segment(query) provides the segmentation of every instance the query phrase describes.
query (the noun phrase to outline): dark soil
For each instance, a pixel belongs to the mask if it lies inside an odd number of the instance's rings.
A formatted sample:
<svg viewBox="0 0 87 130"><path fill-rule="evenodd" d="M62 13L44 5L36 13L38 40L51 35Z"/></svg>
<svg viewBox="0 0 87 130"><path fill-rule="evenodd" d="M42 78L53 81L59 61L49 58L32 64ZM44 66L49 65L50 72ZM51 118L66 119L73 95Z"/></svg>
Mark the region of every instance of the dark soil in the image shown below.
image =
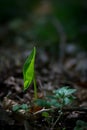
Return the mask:
<svg viewBox="0 0 87 130"><path fill-rule="evenodd" d="M8 130L6 129L13 130L39 130L37 129L45 130L43 129L50 130L74 130L77 121L80 120L87 122L87 56L86 52L82 52L81 50L77 53L73 52L75 53L70 54L66 51L63 63L63 67L60 67L60 64L58 60L53 59L53 55L51 60L51 54L45 50L36 50L38 51L36 59L36 63L35 65L37 78L38 92L38 97L43 99L45 95L50 94L51 94L54 89L57 89L63 86L70 86L68 87L77 89L76 93L75 94L76 98L72 105L68 107L63 109L63 114L60 119L56 124L54 128L52 129L54 123L58 117L59 115L58 111L56 108L53 112L49 112L50 116L49 120L47 120L43 117L41 113L34 115L34 113L39 111L44 108L39 108L32 105L32 108L27 111L21 110L15 113L12 109L13 106L17 104L27 104L29 107L32 102L33 98L34 91L33 93L33 83L28 90L24 92L23 89L23 76L22 71L23 65L27 55L29 54L30 50L31 49L23 49L25 48L20 49L17 47L13 47L9 46L11 47L1 47L0 50L0 130Z"/></svg>

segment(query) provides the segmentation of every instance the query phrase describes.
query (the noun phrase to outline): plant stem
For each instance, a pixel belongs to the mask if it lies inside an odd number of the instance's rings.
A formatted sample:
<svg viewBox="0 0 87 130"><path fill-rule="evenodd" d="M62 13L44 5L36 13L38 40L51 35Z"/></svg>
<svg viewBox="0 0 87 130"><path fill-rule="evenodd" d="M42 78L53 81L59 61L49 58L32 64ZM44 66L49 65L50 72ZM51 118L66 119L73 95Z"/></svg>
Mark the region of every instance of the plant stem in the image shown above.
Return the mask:
<svg viewBox="0 0 87 130"><path fill-rule="evenodd" d="M59 111L59 115L55 122L54 123L51 128L51 130L53 130L55 126L60 119L63 113L64 102L64 98L63 96L63 100L61 104L62 104L62 106Z"/></svg>
<svg viewBox="0 0 87 130"><path fill-rule="evenodd" d="M54 123L51 128L51 130L53 130L55 126L61 117L62 115L62 111L60 111L60 113L58 117Z"/></svg>
<svg viewBox="0 0 87 130"><path fill-rule="evenodd" d="M36 83L35 72L34 73L34 80L33 78L34 86L34 96L36 100L37 98L37 87Z"/></svg>

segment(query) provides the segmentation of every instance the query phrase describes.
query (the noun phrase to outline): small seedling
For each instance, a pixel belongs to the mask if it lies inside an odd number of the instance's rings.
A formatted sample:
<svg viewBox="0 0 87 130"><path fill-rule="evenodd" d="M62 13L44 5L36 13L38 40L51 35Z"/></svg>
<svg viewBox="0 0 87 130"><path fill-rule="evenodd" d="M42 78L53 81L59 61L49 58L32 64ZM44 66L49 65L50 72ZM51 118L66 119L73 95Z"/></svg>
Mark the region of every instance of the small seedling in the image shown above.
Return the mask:
<svg viewBox="0 0 87 130"><path fill-rule="evenodd" d="M28 89L31 83L34 82L34 96L36 100L37 98L37 89L35 75L35 60L36 52L36 48L34 47L32 51L25 62L24 67L23 65L23 70L24 84L24 90Z"/></svg>
<svg viewBox="0 0 87 130"><path fill-rule="evenodd" d="M41 106L42 108L46 108L46 110L53 108L58 108L59 117L58 115L58 117L54 122L52 126L52 130L53 130L54 127L59 120L61 116L63 113L63 111L62 111L65 106L70 105L75 98L72 94L77 90L75 89L70 89L70 88L66 86L56 90L54 90L52 95L50 96L45 96L44 99L37 99L37 89L35 75L35 59L36 53L36 49L35 46L25 62L24 66L23 67L24 86L24 91L27 90L32 82L34 83L34 94L35 102L34 102L37 106ZM48 119L49 115L48 111L44 111L44 113L41 109L42 115L43 116ZM17 110L23 107L24 109L27 107L23 106L16 106L15 105L14 110Z"/></svg>
<svg viewBox="0 0 87 130"><path fill-rule="evenodd" d="M37 99L36 103L40 106L48 108L49 107L54 107L62 109L63 107L72 103L72 101L76 98L72 95L76 90L77 89L72 89L66 86L64 87L63 87L53 91L53 94L50 96L46 96L45 99Z"/></svg>
<svg viewBox="0 0 87 130"><path fill-rule="evenodd" d="M36 103L40 106L48 108L58 108L59 117L58 115L58 117L54 122L51 128L53 130L56 124L60 119L63 114L63 108L68 105L70 105L75 98L72 94L76 91L76 89L72 89L66 86L64 87L63 87L59 89L53 91L53 95L52 96L48 96L44 99L37 99Z"/></svg>
<svg viewBox="0 0 87 130"><path fill-rule="evenodd" d="M24 85L24 90L28 89L31 83L34 82L34 94L36 101L36 102L39 106L46 107L50 107L54 106L52 107L62 108L66 105L70 104L73 100L75 98L71 95L77 90L73 89L68 88L70 87L66 87L66 86L61 88L54 91L53 90L53 95L51 96L46 96L45 99L37 99L37 93L37 89L35 75L35 61L36 49L35 46L25 62L24 67L23 65L23 69Z"/></svg>

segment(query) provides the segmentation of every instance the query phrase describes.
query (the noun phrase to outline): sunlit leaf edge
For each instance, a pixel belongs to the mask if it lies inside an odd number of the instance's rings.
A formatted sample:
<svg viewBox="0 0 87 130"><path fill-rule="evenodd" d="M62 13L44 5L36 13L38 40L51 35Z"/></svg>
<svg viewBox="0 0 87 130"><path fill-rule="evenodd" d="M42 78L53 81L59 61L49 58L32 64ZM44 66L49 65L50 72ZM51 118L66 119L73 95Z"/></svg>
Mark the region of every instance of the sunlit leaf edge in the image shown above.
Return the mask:
<svg viewBox="0 0 87 130"><path fill-rule="evenodd" d="M36 48L34 47L32 51L26 60L23 67L23 72L24 86L24 90L26 90L30 85L33 80L34 72L34 65L36 52ZM29 66L30 66L32 62L33 62L33 68L31 74L28 74L32 76L31 77L29 81L29 77L26 76L27 70L28 68L29 70ZM33 60L33 61L32 61L32 60Z"/></svg>

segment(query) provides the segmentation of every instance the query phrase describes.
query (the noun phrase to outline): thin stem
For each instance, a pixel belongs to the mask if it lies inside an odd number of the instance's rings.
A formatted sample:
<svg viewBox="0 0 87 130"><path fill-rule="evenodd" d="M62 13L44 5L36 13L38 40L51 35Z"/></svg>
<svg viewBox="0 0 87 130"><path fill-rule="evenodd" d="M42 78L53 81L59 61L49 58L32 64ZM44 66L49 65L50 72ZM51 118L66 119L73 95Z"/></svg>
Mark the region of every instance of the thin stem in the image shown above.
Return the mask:
<svg viewBox="0 0 87 130"><path fill-rule="evenodd" d="M51 130L53 130L55 126L60 119L63 113L64 101L64 97L63 100L61 104L62 104L62 106L59 111L59 115L55 122L54 123L51 128Z"/></svg>
<svg viewBox="0 0 87 130"><path fill-rule="evenodd" d="M34 86L34 96L36 100L37 98L37 87L36 82L35 71L34 73L34 80L33 78Z"/></svg>
<svg viewBox="0 0 87 130"><path fill-rule="evenodd" d="M62 115L62 111L60 111L60 113L58 117L54 123L51 128L51 130L53 130L55 126L61 117Z"/></svg>

